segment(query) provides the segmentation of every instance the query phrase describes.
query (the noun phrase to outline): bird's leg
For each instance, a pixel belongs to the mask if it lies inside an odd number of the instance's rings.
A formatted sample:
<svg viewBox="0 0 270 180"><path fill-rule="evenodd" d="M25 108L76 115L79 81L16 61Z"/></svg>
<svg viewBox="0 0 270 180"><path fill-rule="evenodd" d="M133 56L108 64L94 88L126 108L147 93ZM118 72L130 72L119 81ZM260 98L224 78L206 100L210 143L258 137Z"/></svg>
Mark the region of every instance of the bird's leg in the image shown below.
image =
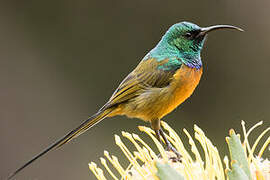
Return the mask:
<svg viewBox="0 0 270 180"><path fill-rule="evenodd" d="M151 126L154 131L155 131L156 137L161 144L162 144L162 142L160 136L160 130L159 132L160 128L160 120L158 119L154 120L151 121Z"/></svg>
<svg viewBox="0 0 270 180"><path fill-rule="evenodd" d="M155 120L151 121L151 126L154 130L157 138L160 143L162 144L161 137L160 137L161 135L166 145L166 150L174 152L176 154L177 158L171 158L172 160L176 162L177 161L181 161L181 157L182 157L178 151L173 147L166 137L163 131L160 126L160 120L158 119L159 120Z"/></svg>
<svg viewBox="0 0 270 180"><path fill-rule="evenodd" d="M174 152L177 157L178 158L174 160L177 161L181 161L181 157L182 157L180 153L173 147L166 137L161 127L159 130L159 133L162 137L165 142L166 146L166 149L170 151Z"/></svg>
<svg viewBox="0 0 270 180"><path fill-rule="evenodd" d="M162 142L160 138L160 131L158 130L154 130L156 134L156 137L161 144L162 144Z"/></svg>

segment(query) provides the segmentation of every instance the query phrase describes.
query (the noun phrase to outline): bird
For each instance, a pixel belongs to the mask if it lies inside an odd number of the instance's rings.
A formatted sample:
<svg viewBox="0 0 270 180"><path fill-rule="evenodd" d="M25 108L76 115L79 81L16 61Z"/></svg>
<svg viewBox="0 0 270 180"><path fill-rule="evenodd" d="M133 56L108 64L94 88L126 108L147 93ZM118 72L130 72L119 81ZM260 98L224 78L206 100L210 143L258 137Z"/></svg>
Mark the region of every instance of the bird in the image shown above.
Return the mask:
<svg viewBox="0 0 270 180"><path fill-rule="evenodd" d="M216 30L225 29L231 29L243 31L241 28L230 25L216 25L205 27L201 27L193 23L184 21L175 24L170 27L155 47L147 53L134 70L129 73L125 79L120 84L106 103L93 115L84 121L77 127L55 142L28 161L15 171L9 175L8 180L12 178L17 174L36 160L50 151L61 147L88 130L102 120L106 118L118 115L125 115L131 118L138 118L150 123L151 127L154 131L158 140L164 143L167 149L174 152L180 159L180 155L167 139L159 123L163 117L172 111L192 95L200 80L203 72L203 68L201 54L208 33Z"/></svg>

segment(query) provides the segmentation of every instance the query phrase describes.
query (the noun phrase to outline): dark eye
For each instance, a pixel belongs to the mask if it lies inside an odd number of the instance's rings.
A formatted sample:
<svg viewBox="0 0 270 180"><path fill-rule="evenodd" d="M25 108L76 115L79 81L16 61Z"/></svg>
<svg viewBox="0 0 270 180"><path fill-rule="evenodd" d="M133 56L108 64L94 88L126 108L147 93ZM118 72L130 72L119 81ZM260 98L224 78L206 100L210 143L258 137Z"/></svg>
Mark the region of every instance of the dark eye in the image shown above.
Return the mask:
<svg viewBox="0 0 270 180"><path fill-rule="evenodd" d="M193 35L189 32L187 32L184 36L187 38L191 38L192 36Z"/></svg>

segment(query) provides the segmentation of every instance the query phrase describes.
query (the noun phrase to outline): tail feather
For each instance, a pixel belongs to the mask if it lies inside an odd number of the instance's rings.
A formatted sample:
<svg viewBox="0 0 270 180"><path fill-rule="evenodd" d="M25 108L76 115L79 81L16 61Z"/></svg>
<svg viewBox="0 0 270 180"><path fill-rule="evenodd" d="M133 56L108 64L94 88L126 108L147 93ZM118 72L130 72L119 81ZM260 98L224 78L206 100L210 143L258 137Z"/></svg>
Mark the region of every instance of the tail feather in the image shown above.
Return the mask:
<svg viewBox="0 0 270 180"><path fill-rule="evenodd" d="M70 135L64 139L63 140L62 142L58 144L56 148L58 148L67 143L73 139L77 137L85 132L92 127L105 118L112 112L112 109L107 109L107 110L99 112L95 114L86 120L78 127L69 133Z"/></svg>
<svg viewBox="0 0 270 180"><path fill-rule="evenodd" d="M6 179L9 180L26 167L32 163L36 160L50 151L54 149L56 149L67 143L78 136L86 131L105 118L113 111L113 108L109 108L101 111L99 111L95 114L87 119L81 124L76 128L71 131L67 134L55 142L45 149L35 156L30 160L11 174L10 173L9 177Z"/></svg>

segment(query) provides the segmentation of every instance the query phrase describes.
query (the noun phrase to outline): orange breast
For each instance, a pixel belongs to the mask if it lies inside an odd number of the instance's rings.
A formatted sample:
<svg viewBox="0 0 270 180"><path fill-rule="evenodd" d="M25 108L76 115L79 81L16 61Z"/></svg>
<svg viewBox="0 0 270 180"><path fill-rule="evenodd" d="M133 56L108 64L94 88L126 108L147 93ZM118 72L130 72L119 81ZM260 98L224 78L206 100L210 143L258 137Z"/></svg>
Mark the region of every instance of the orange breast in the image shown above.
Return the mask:
<svg viewBox="0 0 270 180"><path fill-rule="evenodd" d="M190 97L193 92L198 84L200 80L202 73L202 68L198 69L194 68L190 68L186 65L182 65L180 69L176 72L173 78L173 80L168 88L169 99L168 106L164 112L163 116L169 113L182 103L189 97Z"/></svg>

